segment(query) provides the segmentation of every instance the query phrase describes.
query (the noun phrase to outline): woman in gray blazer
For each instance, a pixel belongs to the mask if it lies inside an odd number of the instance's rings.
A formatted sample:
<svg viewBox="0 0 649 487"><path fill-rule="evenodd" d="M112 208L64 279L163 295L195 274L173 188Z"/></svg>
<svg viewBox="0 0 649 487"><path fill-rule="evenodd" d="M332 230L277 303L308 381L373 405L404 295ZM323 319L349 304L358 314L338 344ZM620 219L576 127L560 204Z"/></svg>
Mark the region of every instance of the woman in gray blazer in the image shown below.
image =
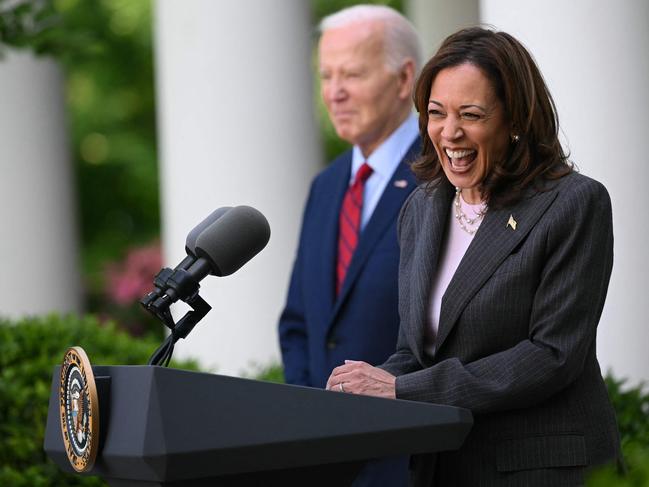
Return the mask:
<svg viewBox="0 0 649 487"><path fill-rule="evenodd" d="M401 252L399 283L401 328L396 353L378 368L352 360L333 370L327 388L352 393L430 402L468 408L474 413L474 426L462 447L456 451L413 457L411 464L415 485L458 486L520 485L525 486L581 485L589 467L620 458L618 429L596 356L596 330L605 299L613 261L613 240L610 198L602 184L575 172L558 140L558 120L553 100L532 57L518 41L506 33L471 27L449 36L423 70L416 87L415 99L423 145L422 158L412 167L423 184L406 200L398 223Z"/></svg>

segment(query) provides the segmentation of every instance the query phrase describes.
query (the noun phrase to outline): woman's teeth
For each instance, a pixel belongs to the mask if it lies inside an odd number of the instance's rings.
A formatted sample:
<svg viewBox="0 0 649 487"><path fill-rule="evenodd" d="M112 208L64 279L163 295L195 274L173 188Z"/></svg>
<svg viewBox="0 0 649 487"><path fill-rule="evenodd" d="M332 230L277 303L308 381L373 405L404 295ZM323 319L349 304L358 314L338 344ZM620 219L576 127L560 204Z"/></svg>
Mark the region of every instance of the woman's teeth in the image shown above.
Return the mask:
<svg viewBox="0 0 649 487"><path fill-rule="evenodd" d="M445 149L447 156L451 159L461 159L473 154L477 151L473 150L462 150L452 151L448 149Z"/></svg>
<svg viewBox="0 0 649 487"><path fill-rule="evenodd" d="M475 159L477 154L476 150L454 150L445 149L445 152L448 157L449 162L452 170L459 173L463 173L469 171L472 166L472 164Z"/></svg>

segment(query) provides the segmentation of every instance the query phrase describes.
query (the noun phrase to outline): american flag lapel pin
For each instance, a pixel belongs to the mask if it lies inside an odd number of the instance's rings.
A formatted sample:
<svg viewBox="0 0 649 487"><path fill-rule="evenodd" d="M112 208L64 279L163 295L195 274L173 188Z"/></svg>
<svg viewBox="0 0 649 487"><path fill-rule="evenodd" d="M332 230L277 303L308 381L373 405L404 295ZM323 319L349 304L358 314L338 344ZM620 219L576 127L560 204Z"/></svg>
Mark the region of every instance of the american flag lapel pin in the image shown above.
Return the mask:
<svg viewBox="0 0 649 487"><path fill-rule="evenodd" d="M394 184L395 187L400 188L402 189L407 187L408 185L408 181L404 179L398 179L400 180L395 180L393 184Z"/></svg>
<svg viewBox="0 0 649 487"><path fill-rule="evenodd" d="M506 226L508 226L512 228L512 230L516 230L517 223L512 214L510 214L510 216Z"/></svg>

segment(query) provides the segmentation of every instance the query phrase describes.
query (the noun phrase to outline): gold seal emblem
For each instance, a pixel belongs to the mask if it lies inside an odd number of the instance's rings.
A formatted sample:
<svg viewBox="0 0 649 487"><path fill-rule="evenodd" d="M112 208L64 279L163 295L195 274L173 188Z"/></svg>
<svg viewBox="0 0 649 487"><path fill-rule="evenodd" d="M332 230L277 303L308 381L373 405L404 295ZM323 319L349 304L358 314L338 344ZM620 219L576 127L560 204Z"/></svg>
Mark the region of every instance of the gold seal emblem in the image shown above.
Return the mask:
<svg viewBox="0 0 649 487"><path fill-rule="evenodd" d="M85 351L80 347L71 347L66 351L61 369L59 390L60 420L63 439L68 458L73 468L78 472L84 472L90 470L94 464L99 446L99 408L97 390L91 365Z"/></svg>

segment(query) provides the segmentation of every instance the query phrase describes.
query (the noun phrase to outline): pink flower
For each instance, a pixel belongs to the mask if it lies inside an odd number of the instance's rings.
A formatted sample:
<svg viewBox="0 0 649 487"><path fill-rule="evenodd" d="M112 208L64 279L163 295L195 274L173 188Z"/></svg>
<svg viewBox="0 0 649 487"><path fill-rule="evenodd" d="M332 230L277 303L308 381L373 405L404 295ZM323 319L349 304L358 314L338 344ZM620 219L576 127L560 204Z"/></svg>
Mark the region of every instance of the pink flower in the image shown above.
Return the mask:
<svg viewBox="0 0 649 487"><path fill-rule="evenodd" d="M153 288L153 277L159 272L162 266L161 246L157 241L151 244L130 249L123 261L109 264L106 269L107 275L107 293L110 299L117 304L124 306L130 305L136 302Z"/></svg>

